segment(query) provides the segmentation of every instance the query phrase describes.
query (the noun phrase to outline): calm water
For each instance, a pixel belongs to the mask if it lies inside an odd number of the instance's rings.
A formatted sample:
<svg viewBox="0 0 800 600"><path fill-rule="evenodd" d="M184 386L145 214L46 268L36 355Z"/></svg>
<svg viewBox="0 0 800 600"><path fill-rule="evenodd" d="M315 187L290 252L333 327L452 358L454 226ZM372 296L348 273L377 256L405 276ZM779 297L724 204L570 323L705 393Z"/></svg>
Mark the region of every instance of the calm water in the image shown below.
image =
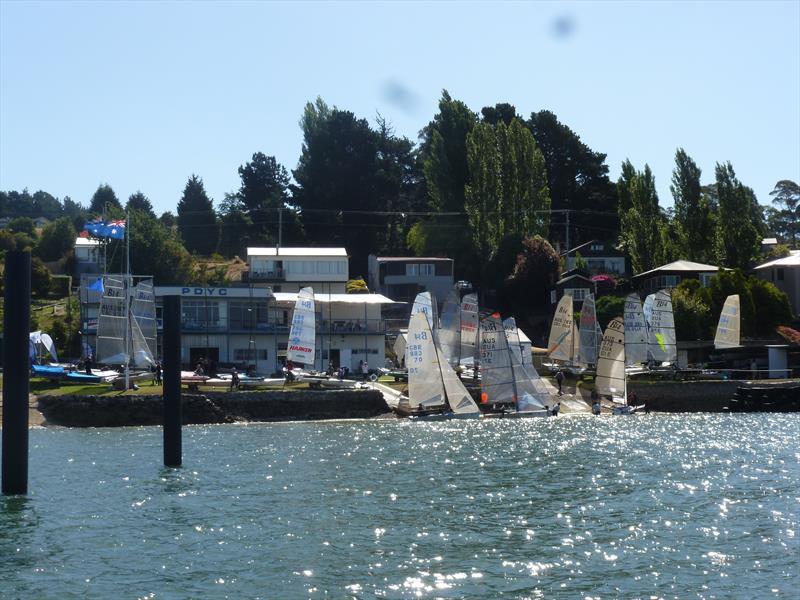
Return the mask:
<svg viewBox="0 0 800 600"><path fill-rule="evenodd" d="M543 420L431 423L376 421L185 427L183 469L163 469L160 428L80 430L53 429L31 431L30 495L26 498L0 498L0 598L499 598L736 598L795 597L799 588L800 415L653 415L629 418L565 417Z"/></svg>

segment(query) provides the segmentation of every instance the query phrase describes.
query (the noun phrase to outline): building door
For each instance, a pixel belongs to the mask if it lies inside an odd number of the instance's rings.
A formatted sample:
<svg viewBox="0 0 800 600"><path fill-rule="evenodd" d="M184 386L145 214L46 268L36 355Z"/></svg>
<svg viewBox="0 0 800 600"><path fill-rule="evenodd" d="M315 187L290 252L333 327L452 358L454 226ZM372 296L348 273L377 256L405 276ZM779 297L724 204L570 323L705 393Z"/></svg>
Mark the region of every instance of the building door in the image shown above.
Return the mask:
<svg viewBox="0 0 800 600"><path fill-rule="evenodd" d="M354 369L351 363L351 349L348 348L339 350L341 359L340 366L348 367L352 372Z"/></svg>
<svg viewBox="0 0 800 600"><path fill-rule="evenodd" d="M329 349L329 359L330 365L331 363L336 370L341 366L340 357L340 349Z"/></svg>
<svg viewBox="0 0 800 600"><path fill-rule="evenodd" d="M219 348L215 347L190 347L190 365L193 370L196 367L202 357L207 362L212 361L216 364L219 359Z"/></svg>

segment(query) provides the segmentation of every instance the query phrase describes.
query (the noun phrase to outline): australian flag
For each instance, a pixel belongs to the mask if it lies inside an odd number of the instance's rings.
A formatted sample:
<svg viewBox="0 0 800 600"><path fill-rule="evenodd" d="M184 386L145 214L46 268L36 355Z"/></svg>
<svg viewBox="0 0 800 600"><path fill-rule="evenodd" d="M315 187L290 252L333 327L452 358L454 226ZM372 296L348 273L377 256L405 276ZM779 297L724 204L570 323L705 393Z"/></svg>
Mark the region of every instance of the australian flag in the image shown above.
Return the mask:
<svg viewBox="0 0 800 600"><path fill-rule="evenodd" d="M123 220L109 222L106 227L107 230L106 237L109 237L113 239L124 239L125 236L126 222Z"/></svg>
<svg viewBox="0 0 800 600"><path fill-rule="evenodd" d="M92 236L101 238L124 239L125 235L126 223L124 220L111 221L107 223L101 220L94 220L85 223L84 229L92 235Z"/></svg>

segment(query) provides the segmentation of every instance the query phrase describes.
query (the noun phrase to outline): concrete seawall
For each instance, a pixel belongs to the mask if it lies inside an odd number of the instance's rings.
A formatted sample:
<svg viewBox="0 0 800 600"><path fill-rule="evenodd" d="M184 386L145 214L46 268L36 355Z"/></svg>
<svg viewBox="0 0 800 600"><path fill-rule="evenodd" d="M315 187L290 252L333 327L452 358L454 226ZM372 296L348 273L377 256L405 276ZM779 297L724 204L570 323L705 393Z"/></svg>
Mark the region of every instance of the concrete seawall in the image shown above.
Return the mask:
<svg viewBox="0 0 800 600"><path fill-rule="evenodd" d="M738 381L663 381L645 382L629 381L627 391L636 393L639 401L647 405L649 410L663 412L721 412L733 397L738 387L745 386L748 382Z"/></svg>
<svg viewBox="0 0 800 600"><path fill-rule="evenodd" d="M389 410L380 392L372 390L350 390L304 391L278 391L188 394L182 394L183 424L230 423L240 421L266 421L315 420L349 418L369 418L384 414ZM118 396L43 396L38 399L38 407L48 425L75 427L113 427L163 424L163 402L161 396L146 396L122 395Z"/></svg>

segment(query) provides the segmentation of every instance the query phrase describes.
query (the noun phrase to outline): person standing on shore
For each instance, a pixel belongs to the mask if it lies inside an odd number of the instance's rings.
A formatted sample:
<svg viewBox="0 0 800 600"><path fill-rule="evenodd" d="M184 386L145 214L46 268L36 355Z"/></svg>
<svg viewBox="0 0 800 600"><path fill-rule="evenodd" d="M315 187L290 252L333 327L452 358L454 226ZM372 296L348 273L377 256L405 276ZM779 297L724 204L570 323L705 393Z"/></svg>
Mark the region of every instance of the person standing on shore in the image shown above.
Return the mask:
<svg viewBox="0 0 800 600"><path fill-rule="evenodd" d="M563 394L562 389L563 379L564 381L564 375L563 370L559 368L555 378L558 385L558 395L562 395Z"/></svg>
<svg viewBox="0 0 800 600"><path fill-rule="evenodd" d="M237 390L239 389L240 378L236 368L234 367L232 371L231 378L231 382L230 391Z"/></svg>

